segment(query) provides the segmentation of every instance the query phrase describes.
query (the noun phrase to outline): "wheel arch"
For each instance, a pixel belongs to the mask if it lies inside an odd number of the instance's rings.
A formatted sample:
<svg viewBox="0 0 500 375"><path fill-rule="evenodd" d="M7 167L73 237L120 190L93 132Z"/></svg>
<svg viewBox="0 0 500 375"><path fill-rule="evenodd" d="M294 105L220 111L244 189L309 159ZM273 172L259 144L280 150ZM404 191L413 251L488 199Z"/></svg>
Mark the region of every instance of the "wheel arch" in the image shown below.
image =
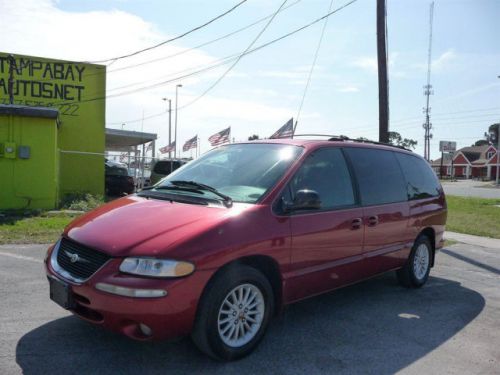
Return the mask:
<svg viewBox="0 0 500 375"><path fill-rule="evenodd" d="M203 289L201 298L204 298L207 291L219 275L225 272L230 268L239 265L243 265L251 267L259 271L267 278L271 285L273 291L274 297L275 315L282 311L283 306L282 289L282 277L278 262L272 257L264 255L249 255L251 256L246 256L230 261L219 268L210 278Z"/></svg>

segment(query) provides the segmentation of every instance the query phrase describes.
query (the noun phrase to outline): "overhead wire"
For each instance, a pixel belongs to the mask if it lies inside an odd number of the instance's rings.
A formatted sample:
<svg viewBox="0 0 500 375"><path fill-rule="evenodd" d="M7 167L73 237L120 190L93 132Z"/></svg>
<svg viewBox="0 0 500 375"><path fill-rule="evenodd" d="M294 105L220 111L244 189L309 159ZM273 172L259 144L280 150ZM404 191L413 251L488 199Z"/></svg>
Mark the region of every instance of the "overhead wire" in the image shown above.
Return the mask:
<svg viewBox="0 0 500 375"><path fill-rule="evenodd" d="M112 98L131 94L137 92L154 88L192 76L215 68L230 62L226 61L215 66L211 66L168 80L136 89L115 94L85 99L78 102L76 101L56 102L53 104L59 105L79 103L89 102L99 100L103 100L107 98ZM237 57L244 56L258 51L293 35L308 28L326 18L331 16L358 1L359 0L352 0L335 9L329 13L310 22L281 36L245 52L240 53Z"/></svg>
<svg viewBox="0 0 500 375"><path fill-rule="evenodd" d="M208 41L172 54L165 56L145 61L139 63L133 64L118 68L108 71L107 74L125 70L130 69L160 61L166 60L175 57L185 54L192 51L212 44L237 34L250 28L261 23L267 19L273 16L273 14L270 14L247 25L228 33L214 39ZM303 0L296 0L296 1L284 7L280 11L280 13L296 5Z"/></svg>
<svg viewBox="0 0 500 375"><path fill-rule="evenodd" d="M267 29L284 6L288 0L284 0L282 3L265 25L252 41L243 52L236 59L233 64L229 66L229 68L224 71L223 74L198 96L186 104L177 109L183 109L193 104L205 96L209 92L217 86L227 75L239 62L245 55L253 46L261 36Z"/></svg>
<svg viewBox="0 0 500 375"><path fill-rule="evenodd" d="M102 63L110 61L115 62L115 61L135 56L141 53L155 49L166 44L182 38L186 36L207 26L223 17L232 12L248 0L242 0L226 11L220 14L206 22L179 35L156 44L152 46L148 47L123 55L111 58L90 61L90 63Z"/></svg>
<svg viewBox="0 0 500 375"><path fill-rule="evenodd" d="M302 97L300 103L293 128L292 134L295 134L296 128L297 127L302 108L305 100L311 80L313 71L316 64L319 53L329 18L325 18L325 19L314 55L314 57L309 71L307 80ZM334 0L331 0L329 5L328 12L330 12L332 8Z"/></svg>

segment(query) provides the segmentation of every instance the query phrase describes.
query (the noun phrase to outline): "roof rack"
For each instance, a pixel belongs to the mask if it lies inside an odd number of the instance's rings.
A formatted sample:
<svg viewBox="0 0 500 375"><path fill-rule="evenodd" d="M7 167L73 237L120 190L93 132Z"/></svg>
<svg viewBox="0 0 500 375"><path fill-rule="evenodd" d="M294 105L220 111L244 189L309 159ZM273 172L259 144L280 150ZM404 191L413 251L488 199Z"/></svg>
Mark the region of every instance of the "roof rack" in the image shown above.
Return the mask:
<svg viewBox="0 0 500 375"><path fill-rule="evenodd" d="M320 134L294 134L293 137L310 136L314 136L329 137L331 141L332 140L334 139L339 140L349 140L349 137L342 135L321 134Z"/></svg>
<svg viewBox="0 0 500 375"><path fill-rule="evenodd" d="M380 145L402 149L408 151L412 151L402 146L395 145L388 143L380 142L364 139L353 139L348 137L344 135L339 135L317 134L296 134L292 137L309 136L320 136L329 137L328 141L335 141L342 142L346 141L355 142L366 143Z"/></svg>
<svg viewBox="0 0 500 375"><path fill-rule="evenodd" d="M352 139L345 137L348 139L342 139L345 140L355 142L366 143L371 144L380 145L402 149L408 151L412 151L402 146L396 145L388 143L374 141L370 140L360 139ZM332 138L333 139L329 139L329 141L339 141L338 139Z"/></svg>

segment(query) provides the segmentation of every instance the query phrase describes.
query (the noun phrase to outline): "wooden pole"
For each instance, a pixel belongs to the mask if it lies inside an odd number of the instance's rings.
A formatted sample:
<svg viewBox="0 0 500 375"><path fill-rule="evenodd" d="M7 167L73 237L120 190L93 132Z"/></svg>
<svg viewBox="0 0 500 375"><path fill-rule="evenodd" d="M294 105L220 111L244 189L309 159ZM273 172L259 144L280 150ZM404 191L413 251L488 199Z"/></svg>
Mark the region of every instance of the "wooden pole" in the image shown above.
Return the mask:
<svg viewBox="0 0 500 375"><path fill-rule="evenodd" d="M389 141L389 112L388 89L387 58L386 29L386 0L377 0L377 47L378 69L379 106L379 142L388 143Z"/></svg>

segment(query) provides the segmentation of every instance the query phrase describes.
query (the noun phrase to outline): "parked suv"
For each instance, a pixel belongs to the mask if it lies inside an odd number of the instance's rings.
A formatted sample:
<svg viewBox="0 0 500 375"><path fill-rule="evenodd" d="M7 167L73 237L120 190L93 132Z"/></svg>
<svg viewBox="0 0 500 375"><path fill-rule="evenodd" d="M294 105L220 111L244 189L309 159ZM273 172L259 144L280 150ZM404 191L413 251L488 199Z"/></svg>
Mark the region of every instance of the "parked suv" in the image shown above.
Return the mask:
<svg viewBox="0 0 500 375"><path fill-rule="evenodd" d="M210 356L224 360L240 358L252 351L263 337L272 316L282 310L285 305L395 269L399 283L408 288L420 288L427 280L438 249L442 247L447 211L443 191L435 175L426 161L412 152L393 147L333 138L329 141L307 140L273 140L227 145L215 149L170 175L154 187L109 203L77 219L66 228L60 240L47 251L46 268L50 284L50 295L55 302L86 320L139 340L160 339L190 334L198 347Z"/></svg>
<svg viewBox="0 0 500 375"><path fill-rule="evenodd" d="M187 163L187 160L183 159L163 159L155 162L152 168L152 171L150 179L150 183L153 185L165 177L179 168L183 165Z"/></svg>

